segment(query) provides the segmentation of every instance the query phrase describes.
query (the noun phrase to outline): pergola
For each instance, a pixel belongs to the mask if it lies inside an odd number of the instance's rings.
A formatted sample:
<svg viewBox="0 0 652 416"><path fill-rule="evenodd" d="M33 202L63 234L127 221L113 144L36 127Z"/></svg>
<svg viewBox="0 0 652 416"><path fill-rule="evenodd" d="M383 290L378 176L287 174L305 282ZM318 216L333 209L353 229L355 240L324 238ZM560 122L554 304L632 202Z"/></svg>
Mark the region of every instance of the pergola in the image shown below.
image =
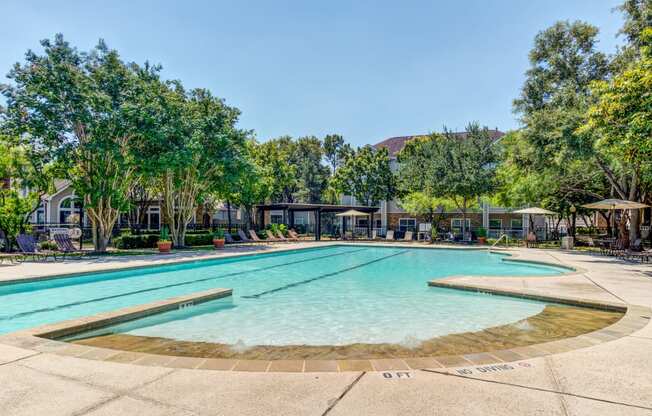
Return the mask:
<svg viewBox="0 0 652 416"><path fill-rule="evenodd" d="M294 225L294 214L297 212L314 212L316 221L315 238L318 242L321 238L321 213L341 213L352 210L360 211L369 215L368 230L370 233L373 214L378 211L377 207L351 205L310 204L298 203L274 203L257 205L256 206L258 217L258 223L263 229L265 226L265 213L268 211L283 211L283 223L287 225Z"/></svg>

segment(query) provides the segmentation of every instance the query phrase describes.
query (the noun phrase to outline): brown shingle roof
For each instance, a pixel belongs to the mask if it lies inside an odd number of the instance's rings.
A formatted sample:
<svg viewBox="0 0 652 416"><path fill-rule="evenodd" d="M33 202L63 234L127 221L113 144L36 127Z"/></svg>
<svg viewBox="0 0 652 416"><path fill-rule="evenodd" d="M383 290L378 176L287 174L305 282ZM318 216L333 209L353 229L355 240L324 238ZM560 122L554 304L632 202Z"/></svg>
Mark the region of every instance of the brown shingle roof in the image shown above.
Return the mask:
<svg viewBox="0 0 652 416"><path fill-rule="evenodd" d="M410 136L402 136L392 137L382 141L372 146L377 149L382 148L387 148L389 153L390 157L395 157L404 147L406 142L414 138L420 137L424 137L426 135L414 135ZM501 131L496 129L491 130L490 128L489 133L492 139L496 140L500 138L506 134ZM465 139L467 132L457 132L453 134Z"/></svg>

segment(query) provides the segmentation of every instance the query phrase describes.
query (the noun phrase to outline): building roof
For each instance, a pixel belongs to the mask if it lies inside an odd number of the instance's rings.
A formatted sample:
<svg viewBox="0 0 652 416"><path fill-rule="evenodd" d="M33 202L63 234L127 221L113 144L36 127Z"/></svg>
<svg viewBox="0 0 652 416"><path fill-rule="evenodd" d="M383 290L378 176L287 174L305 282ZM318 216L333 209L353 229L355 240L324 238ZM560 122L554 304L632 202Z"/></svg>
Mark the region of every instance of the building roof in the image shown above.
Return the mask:
<svg viewBox="0 0 652 416"><path fill-rule="evenodd" d="M391 157L395 157L404 147L407 141L416 138L420 137L424 137L427 135L414 135L410 136L402 136L392 137L384 140L372 146L377 149L384 147L388 149L389 155ZM489 131L490 137L494 140L498 139L505 135L505 133L497 129L490 129ZM455 135L461 138L465 138L467 136L467 132L454 132Z"/></svg>
<svg viewBox="0 0 652 416"><path fill-rule="evenodd" d="M355 210L367 213L372 213L378 211L377 207L354 205L315 204L304 203L273 203L269 204L260 204L254 206L259 210L267 211L272 210L282 210L287 209L291 211L317 211L319 210L323 212L344 212L350 210Z"/></svg>

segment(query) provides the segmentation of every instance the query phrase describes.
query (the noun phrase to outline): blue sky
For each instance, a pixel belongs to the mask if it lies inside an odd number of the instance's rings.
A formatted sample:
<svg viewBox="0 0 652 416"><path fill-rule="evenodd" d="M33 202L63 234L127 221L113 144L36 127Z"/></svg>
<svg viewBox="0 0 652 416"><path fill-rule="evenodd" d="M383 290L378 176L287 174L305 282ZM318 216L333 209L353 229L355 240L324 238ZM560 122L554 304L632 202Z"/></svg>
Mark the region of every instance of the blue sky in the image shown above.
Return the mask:
<svg viewBox="0 0 652 416"><path fill-rule="evenodd" d="M558 20L584 20L601 28L599 49L612 53L619 42L615 35L623 22L620 13L611 11L621 0L457 1L218 1L24 1L4 0L1 6L3 17L0 27L0 71L4 77L14 62L21 60L27 48L38 49L38 41L60 32L79 49L88 50L102 37L128 61L161 63L165 77L180 79L188 87L206 87L242 111L240 127L254 130L260 141L286 134L294 136L339 133L355 145L374 143L391 136L417 134L440 130L445 125L457 131L474 119L491 128L506 130L518 127L510 105L517 95L528 66L527 55L536 33Z"/></svg>

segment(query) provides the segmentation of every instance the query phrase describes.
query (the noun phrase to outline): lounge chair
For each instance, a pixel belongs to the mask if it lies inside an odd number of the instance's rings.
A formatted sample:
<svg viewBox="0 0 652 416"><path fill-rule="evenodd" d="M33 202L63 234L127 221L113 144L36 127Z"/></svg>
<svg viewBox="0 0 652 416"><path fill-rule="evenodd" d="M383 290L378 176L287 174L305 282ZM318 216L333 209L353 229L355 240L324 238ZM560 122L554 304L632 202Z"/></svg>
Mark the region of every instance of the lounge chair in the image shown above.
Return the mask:
<svg viewBox="0 0 652 416"><path fill-rule="evenodd" d="M67 254L75 254L79 256L80 259L83 255L83 251L78 249L74 247L73 242L67 234L54 234L54 239L59 251L59 252L63 253L64 259Z"/></svg>
<svg viewBox="0 0 652 416"><path fill-rule="evenodd" d="M240 242L247 243L257 243L257 241L253 240L248 237L247 236L243 230L238 230L238 232L237 232L240 239Z"/></svg>
<svg viewBox="0 0 652 416"><path fill-rule="evenodd" d="M18 263L18 255L15 253L0 253L0 264L4 264L5 260L9 262L10 265L14 265L14 264Z"/></svg>
<svg viewBox="0 0 652 416"><path fill-rule="evenodd" d="M251 239L248 241L252 241L258 243L265 243L265 241L261 240L257 234L254 230L249 230L249 235L250 233Z"/></svg>
<svg viewBox="0 0 652 416"><path fill-rule="evenodd" d="M34 261L40 258L47 260L47 257L52 256L56 262L56 252L40 250L36 241L34 237L30 235L20 234L16 240L20 250L23 255L27 258L31 256Z"/></svg>
<svg viewBox="0 0 652 416"><path fill-rule="evenodd" d="M404 235L403 241L410 241L410 243L413 239L413 232L411 231L406 231Z"/></svg>
<svg viewBox="0 0 652 416"><path fill-rule="evenodd" d="M289 242L289 241L283 234L281 230L277 230L276 232L276 236L279 241L285 242ZM269 233L268 234L269 236Z"/></svg>
<svg viewBox="0 0 652 416"><path fill-rule="evenodd" d="M388 230L386 234L385 240L394 240L394 231L392 230Z"/></svg>
<svg viewBox="0 0 652 416"><path fill-rule="evenodd" d="M299 241L300 239L300 237L294 230L290 229L289 231L288 229L288 234L291 240L295 241Z"/></svg>

